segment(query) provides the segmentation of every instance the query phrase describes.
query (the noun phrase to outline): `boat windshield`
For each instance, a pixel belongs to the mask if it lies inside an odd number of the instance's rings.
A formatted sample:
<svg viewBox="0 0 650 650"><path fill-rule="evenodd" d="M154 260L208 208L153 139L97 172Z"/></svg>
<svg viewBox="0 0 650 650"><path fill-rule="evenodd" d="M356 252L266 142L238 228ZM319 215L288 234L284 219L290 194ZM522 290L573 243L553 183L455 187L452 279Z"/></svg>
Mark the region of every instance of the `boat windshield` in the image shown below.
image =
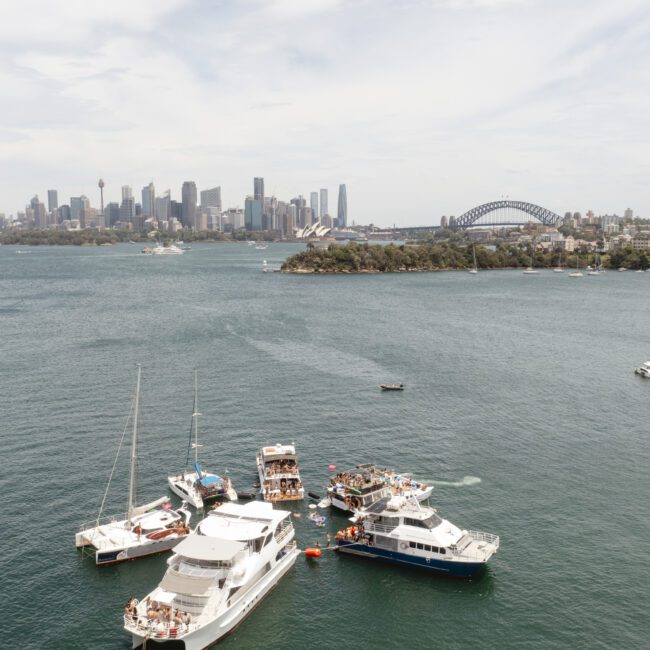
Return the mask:
<svg viewBox="0 0 650 650"><path fill-rule="evenodd" d="M433 513L428 517L421 520L420 519L406 518L404 520L404 525L407 525L429 529L435 528L441 524L442 520L437 514Z"/></svg>

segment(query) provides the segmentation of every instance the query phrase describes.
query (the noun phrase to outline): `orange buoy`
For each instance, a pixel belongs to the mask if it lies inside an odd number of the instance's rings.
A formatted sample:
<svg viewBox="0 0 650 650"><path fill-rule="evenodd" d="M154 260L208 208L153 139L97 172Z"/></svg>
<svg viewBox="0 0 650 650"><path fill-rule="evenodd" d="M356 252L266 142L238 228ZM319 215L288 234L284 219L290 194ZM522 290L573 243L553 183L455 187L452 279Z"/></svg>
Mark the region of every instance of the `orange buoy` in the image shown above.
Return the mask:
<svg viewBox="0 0 650 650"><path fill-rule="evenodd" d="M308 557L320 557L321 555L321 549L317 548L309 548L305 549L305 556Z"/></svg>

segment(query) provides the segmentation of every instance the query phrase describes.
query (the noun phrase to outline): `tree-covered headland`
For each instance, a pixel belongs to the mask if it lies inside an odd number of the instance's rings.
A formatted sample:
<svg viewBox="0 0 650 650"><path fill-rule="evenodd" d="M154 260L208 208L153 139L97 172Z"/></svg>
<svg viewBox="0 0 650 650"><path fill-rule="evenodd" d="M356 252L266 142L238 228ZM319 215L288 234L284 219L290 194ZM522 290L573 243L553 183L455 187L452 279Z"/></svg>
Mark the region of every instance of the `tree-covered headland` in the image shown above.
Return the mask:
<svg viewBox="0 0 650 650"><path fill-rule="evenodd" d="M310 246L307 250L296 254L286 259L281 268L283 272L304 273L368 273L437 271L470 269L473 265L473 247L447 243L433 243L414 245L377 245L350 243L346 245L333 244L326 248ZM560 258L563 266L571 268L601 265L606 268L646 269L650 267L650 259L645 251L636 251L630 248L618 250L605 256L580 250L570 253L562 252L558 250L550 251L533 250L530 244L522 246L516 245L497 244L494 251L480 245L475 246L477 268L482 269L508 269L525 268L531 265L531 253L533 261L532 266L539 268L552 268L558 265Z"/></svg>

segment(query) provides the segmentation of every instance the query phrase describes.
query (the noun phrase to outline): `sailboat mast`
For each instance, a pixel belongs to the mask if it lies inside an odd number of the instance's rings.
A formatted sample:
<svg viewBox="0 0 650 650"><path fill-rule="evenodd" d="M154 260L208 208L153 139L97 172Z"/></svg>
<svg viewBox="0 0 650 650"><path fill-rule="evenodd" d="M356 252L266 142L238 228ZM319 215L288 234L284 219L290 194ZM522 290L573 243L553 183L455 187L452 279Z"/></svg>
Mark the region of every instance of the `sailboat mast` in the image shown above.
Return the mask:
<svg viewBox="0 0 650 650"><path fill-rule="evenodd" d="M194 379L194 407L193 411L195 440L194 439L195 455L195 463L198 463L198 449L199 445L198 440L198 386L197 371L195 368Z"/></svg>
<svg viewBox="0 0 650 650"><path fill-rule="evenodd" d="M138 420L140 383L141 377L141 364L138 364L138 366L134 409L132 443L131 446L131 462L128 501L128 506L127 519L130 526L131 520L134 507L135 487L136 475L137 442Z"/></svg>

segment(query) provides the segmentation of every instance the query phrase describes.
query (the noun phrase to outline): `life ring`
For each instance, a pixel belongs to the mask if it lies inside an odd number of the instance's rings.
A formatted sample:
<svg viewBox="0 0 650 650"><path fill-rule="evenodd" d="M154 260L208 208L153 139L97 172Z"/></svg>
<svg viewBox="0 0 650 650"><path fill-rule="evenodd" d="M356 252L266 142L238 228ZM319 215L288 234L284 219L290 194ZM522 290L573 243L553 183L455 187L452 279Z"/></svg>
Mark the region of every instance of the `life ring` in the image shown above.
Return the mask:
<svg viewBox="0 0 650 650"><path fill-rule="evenodd" d="M403 550L407 549L409 547L407 543L405 542L401 542L400 544L400 548Z"/></svg>

